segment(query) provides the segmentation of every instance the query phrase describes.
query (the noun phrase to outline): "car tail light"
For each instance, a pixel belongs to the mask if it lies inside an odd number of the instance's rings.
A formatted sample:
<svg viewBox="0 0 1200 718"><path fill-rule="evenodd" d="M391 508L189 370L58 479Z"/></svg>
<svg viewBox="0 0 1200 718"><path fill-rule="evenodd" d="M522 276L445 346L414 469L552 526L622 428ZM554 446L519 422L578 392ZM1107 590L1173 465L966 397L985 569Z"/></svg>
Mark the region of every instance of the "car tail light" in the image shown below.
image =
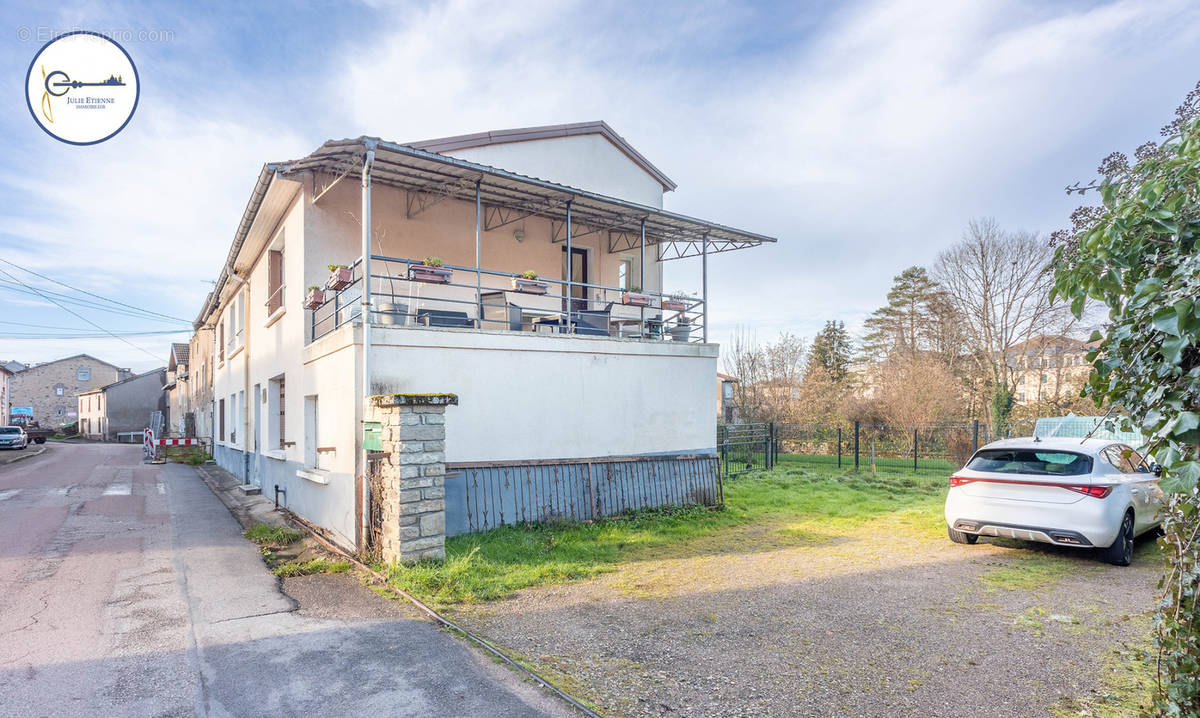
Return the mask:
<svg viewBox="0 0 1200 718"><path fill-rule="evenodd" d="M951 487L961 486L971 482L975 480L967 477L958 476L951 476L949 480Z"/></svg>
<svg viewBox="0 0 1200 718"><path fill-rule="evenodd" d="M1063 488L1092 497L1099 498L1106 498L1112 491L1112 486L1076 485L1058 485Z"/></svg>

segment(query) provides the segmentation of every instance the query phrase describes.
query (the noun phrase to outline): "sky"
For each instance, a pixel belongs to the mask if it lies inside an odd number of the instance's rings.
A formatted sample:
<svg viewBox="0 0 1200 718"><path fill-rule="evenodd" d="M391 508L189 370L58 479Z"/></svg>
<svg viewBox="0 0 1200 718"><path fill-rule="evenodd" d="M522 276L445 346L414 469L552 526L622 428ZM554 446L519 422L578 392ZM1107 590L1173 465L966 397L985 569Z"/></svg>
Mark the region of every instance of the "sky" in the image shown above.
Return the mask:
<svg viewBox="0 0 1200 718"><path fill-rule="evenodd" d="M604 120L680 186L663 199L667 209L779 238L779 244L715 256L710 263L711 335L719 343L743 328L768 341L784 330L810 337L829 319L842 319L853 332L884 301L893 276L913 264L929 265L974 218L992 217L1005 229L1050 232L1064 226L1079 199L1064 194L1066 185L1092 179L1101 157L1153 138L1200 76L1194 65L1200 32L1200 5L1184 0L1089 2L882 0L843 3L627 2L422 2L254 3L79 2L1 3L0 242L0 272L0 360L44 361L81 352L141 371L166 364L170 341L186 341L187 334L28 340L29 334L98 333L91 325L19 285L62 292L85 301L66 305L114 333L187 330L218 275L262 163L303 157L328 139L371 135L402 142L510 127ZM137 64L142 88L137 112L125 130L99 145L78 148L55 141L33 122L22 91L30 61L51 36L79 28L114 34ZM699 259L668 263L667 288L699 291ZM53 280L170 318L111 313Z"/></svg>

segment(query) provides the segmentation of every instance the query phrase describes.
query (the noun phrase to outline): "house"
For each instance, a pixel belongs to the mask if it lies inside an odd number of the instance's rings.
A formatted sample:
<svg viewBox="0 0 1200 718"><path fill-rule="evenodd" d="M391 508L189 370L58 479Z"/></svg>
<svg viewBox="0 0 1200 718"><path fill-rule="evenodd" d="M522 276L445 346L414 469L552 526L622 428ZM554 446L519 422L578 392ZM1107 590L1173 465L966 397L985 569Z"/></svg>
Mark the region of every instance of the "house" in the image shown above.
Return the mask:
<svg viewBox="0 0 1200 718"><path fill-rule="evenodd" d="M735 385L739 382L737 378L718 372L717 377L717 408L718 422L729 424L737 423L739 421L734 400Z"/></svg>
<svg viewBox="0 0 1200 718"><path fill-rule="evenodd" d="M209 447L213 437L213 415L214 409L212 376L214 367L213 362L215 349L214 345L215 331L210 327L198 325L189 341L188 348L188 361L187 402L194 417L194 426L191 437L203 439Z"/></svg>
<svg viewBox="0 0 1200 718"><path fill-rule="evenodd" d="M75 422L77 409L76 394L116 382L131 375L130 370L119 367L86 354L78 354L49 362L33 365L14 374L10 380L11 390L10 407L32 407L32 419L44 427L58 427Z"/></svg>
<svg viewBox="0 0 1200 718"><path fill-rule="evenodd" d="M133 438L140 442L140 436L132 437L133 434L139 434L149 425L151 412L160 412L168 416L167 398L163 388L166 383L167 371L164 367L128 377L107 385L79 392L77 397L78 433L86 438L104 441L116 441ZM124 438L121 434L131 435Z"/></svg>
<svg viewBox="0 0 1200 718"><path fill-rule="evenodd" d="M165 424L164 435L180 437L194 437L195 416L192 412L190 398L188 364L190 343L171 343L166 374L166 382L162 389L166 393L169 421Z"/></svg>
<svg viewBox="0 0 1200 718"><path fill-rule="evenodd" d="M1069 395L1077 395L1084 385L1093 367L1086 359L1086 354L1095 348L1096 344L1062 335L1038 335L1008 348L1005 352L1005 359L1012 374L1015 387L1014 400L1019 404L1053 400Z"/></svg>
<svg viewBox="0 0 1200 718"><path fill-rule="evenodd" d="M0 422L5 424L9 421L11 404L9 393L9 380L13 373L4 365L0 363Z"/></svg>
<svg viewBox="0 0 1200 718"><path fill-rule="evenodd" d="M367 480L379 427L368 420L369 396L389 394L456 395L442 426L431 427L426 457L445 465L445 534L454 535L484 524L618 510L596 487L622 481L622 508L678 499L650 496L651 481L681 476L695 457L715 458L716 414L711 385L719 348L708 341L707 271L711 255L776 241L768 237L663 210L662 197L676 185L602 121L484 133L403 145L368 137L327 142L305 158L263 166L216 284L195 325L214 340L212 388L215 460L247 483L258 486L347 546L367 547L376 506ZM689 258L704 269L694 295L669 295L663 291L663 264ZM494 494L520 485L523 494L497 500Z"/></svg>

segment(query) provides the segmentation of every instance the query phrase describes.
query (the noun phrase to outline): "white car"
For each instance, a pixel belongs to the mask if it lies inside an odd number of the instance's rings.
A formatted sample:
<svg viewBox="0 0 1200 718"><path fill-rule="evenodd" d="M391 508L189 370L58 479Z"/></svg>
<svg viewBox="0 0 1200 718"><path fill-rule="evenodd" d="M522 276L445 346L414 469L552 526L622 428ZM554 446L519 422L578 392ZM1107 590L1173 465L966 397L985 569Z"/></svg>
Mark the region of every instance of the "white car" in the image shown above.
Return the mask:
<svg viewBox="0 0 1200 718"><path fill-rule="evenodd" d="M1054 438L1033 438L999 440L978 450L964 468L952 476L945 506L948 535L956 543L974 544L980 536L1006 537L1066 546L1099 548L1103 560L1123 567L1132 561L1134 537L1159 526L1162 493L1157 484L1160 470L1127 445L1104 439Z"/></svg>
<svg viewBox="0 0 1200 718"><path fill-rule="evenodd" d="M28 441L27 436L23 428L19 426L0 426L0 449L25 449L28 445Z"/></svg>

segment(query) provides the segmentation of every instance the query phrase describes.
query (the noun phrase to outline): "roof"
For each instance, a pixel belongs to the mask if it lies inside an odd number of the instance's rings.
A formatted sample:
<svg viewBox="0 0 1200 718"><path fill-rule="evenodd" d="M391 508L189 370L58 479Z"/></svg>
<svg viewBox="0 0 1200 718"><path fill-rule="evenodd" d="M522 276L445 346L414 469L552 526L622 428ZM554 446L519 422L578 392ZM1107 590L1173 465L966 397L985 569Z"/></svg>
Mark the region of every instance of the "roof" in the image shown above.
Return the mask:
<svg viewBox="0 0 1200 718"><path fill-rule="evenodd" d="M82 353L58 359L27 366L24 371L35 369L79 358L87 358L110 367L119 371L122 369L108 362L104 361L85 353Z"/></svg>
<svg viewBox="0 0 1200 718"><path fill-rule="evenodd" d="M301 180L305 174L319 172L344 177L360 177L367 151L374 151L371 181L412 192L474 202L477 190L485 213L483 229L490 230L534 215L549 218L555 225L554 242L565 235L565 219L570 213L573 237L594 233L607 233L609 253L638 249L644 231L646 248L653 248L660 262L775 243L777 239L653 207L539 179L410 146L364 136L355 139L331 140L300 160L265 164L260 172L214 290L210 293L193 327L199 328L219 305L221 294L268 191L276 180Z"/></svg>
<svg viewBox="0 0 1200 718"><path fill-rule="evenodd" d="M1005 353L1013 353L1079 351L1084 352L1096 347L1100 342L1089 342L1064 335L1038 335L1008 347Z"/></svg>
<svg viewBox="0 0 1200 718"><path fill-rule="evenodd" d="M736 382L740 381L736 378L719 372L717 374L718 379L725 381L732 382Z"/></svg>
<svg viewBox="0 0 1200 718"><path fill-rule="evenodd" d="M173 371L180 365L188 365L189 359L190 347L188 343L172 343L171 348L168 370Z"/></svg>
<svg viewBox="0 0 1200 718"><path fill-rule="evenodd" d="M76 393L76 396L101 392L122 384L145 378L154 374L160 374L166 371L166 367L160 367L139 374L135 374L126 378L98 387Z"/></svg>
<svg viewBox="0 0 1200 718"><path fill-rule="evenodd" d="M665 191L673 191L677 185L618 134L604 121L585 122L499 130L434 139L410 143L405 146L434 153L443 153L498 144L505 144L561 137L588 135L599 135L606 139L638 166L661 184Z"/></svg>

